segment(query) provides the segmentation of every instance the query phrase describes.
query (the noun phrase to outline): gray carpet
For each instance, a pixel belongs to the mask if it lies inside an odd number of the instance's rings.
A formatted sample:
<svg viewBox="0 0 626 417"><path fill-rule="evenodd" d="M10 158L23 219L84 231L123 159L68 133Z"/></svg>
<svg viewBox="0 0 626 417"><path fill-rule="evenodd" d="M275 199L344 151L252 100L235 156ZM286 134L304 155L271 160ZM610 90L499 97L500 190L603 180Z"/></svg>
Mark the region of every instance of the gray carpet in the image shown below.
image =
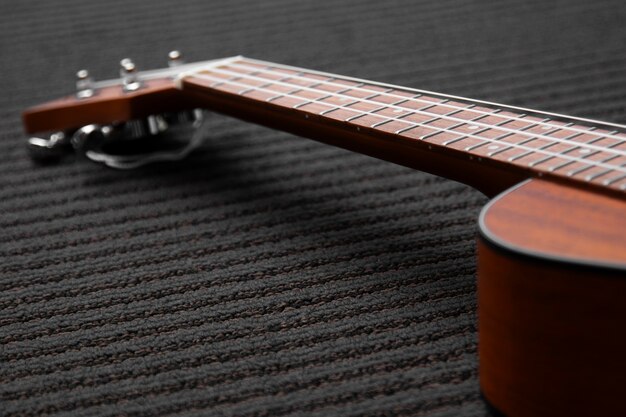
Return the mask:
<svg viewBox="0 0 626 417"><path fill-rule="evenodd" d="M5 415L129 415L345 416L360 415L486 416L477 381L474 236L476 216L487 198L463 185L217 115L206 128L207 144L185 163L157 165L131 172L118 172L83 162L34 166L26 155L19 117L21 109L72 91L74 71L85 66L99 79L115 76L119 59L130 55L143 69L163 66L168 49L181 48L191 61L237 54L392 83L619 122L626 122L626 6L623 0L582 0L302 1L126 1L4 1L0 6L0 199L1 221L0 250L0 414Z"/></svg>

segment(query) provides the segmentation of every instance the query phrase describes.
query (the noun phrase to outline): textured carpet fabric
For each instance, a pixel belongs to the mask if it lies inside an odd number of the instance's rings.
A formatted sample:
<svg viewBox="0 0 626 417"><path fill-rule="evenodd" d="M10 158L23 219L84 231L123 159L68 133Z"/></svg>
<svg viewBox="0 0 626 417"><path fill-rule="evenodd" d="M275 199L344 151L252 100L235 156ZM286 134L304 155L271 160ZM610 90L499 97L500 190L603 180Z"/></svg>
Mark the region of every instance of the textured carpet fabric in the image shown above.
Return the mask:
<svg viewBox="0 0 626 417"><path fill-rule="evenodd" d="M619 122L626 121L626 7L623 0L290 1L61 1L7 1L0 3L0 213L0 415L130 415L345 416L364 415L487 416L478 387L474 242L477 214L487 198L463 185L296 137L216 115L205 125L206 145L184 163L157 165L130 172L118 172L80 161L39 167L29 161L19 118L21 109L73 91L73 72L86 66L97 79L115 77L119 60L130 55L141 68L163 67L168 49L181 48L191 61L237 54L392 83Z"/></svg>

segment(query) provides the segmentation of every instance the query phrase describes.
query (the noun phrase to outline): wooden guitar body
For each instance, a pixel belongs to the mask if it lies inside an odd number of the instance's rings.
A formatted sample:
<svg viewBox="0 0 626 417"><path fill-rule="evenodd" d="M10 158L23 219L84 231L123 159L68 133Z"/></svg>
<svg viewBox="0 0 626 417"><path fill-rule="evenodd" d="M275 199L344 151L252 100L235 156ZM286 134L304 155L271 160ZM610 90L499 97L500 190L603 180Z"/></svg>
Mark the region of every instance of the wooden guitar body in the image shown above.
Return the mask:
<svg viewBox="0 0 626 417"><path fill-rule="evenodd" d="M626 335L626 235L626 201L540 180L530 180L502 194L485 207L481 216L478 263L479 351L481 389L488 402L497 410L508 417L531 416L626 416Z"/></svg>

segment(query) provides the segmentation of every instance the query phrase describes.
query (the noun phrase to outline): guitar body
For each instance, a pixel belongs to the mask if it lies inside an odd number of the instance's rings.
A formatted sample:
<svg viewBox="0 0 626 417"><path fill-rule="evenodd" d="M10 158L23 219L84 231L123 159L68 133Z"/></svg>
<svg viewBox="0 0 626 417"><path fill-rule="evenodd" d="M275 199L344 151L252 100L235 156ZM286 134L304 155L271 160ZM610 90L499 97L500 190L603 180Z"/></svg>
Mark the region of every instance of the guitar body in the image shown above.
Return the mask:
<svg viewBox="0 0 626 417"><path fill-rule="evenodd" d="M540 416L626 416L626 403L623 397L626 385L626 201L541 180L530 180L495 198L481 214L478 266L479 341L480 381L483 394L492 407L507 417Z"/></svg>

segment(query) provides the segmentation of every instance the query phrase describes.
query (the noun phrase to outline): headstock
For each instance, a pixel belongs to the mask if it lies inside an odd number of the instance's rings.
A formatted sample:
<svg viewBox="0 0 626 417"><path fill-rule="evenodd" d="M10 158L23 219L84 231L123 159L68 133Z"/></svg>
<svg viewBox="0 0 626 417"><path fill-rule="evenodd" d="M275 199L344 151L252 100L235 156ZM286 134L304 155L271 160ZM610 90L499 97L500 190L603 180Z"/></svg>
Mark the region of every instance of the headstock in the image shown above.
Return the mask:
<svg viewBox="0 0 626 417"><path fill-rule="evenodd" d="M28 133L40 135L46 133L46 137L33 137L29 139L29 149L33 158L42 161L55 160L73 151L85 155L90 159L118 168L131 168L158 160L171 160L180 159L200 144L198 139L180 145L180 135L174 135L178 145L173 145L171 140L165 140L169 128L190 125L197 127L203 114L195 108L194 100L176 86L177 77L183 72L201 68L216 61L208 61L184 65L179 51L171 51L168 57L168 68L140 72L129 58L120 61L120 77L113 80L94 82L87 70L78 70L75 93L59 99L29 108L23 114L24 129ZM140 153L110 153L109 148L121 149L120 143L139 142L147 142L153 150L146 152L143 145Z"/></svg>

